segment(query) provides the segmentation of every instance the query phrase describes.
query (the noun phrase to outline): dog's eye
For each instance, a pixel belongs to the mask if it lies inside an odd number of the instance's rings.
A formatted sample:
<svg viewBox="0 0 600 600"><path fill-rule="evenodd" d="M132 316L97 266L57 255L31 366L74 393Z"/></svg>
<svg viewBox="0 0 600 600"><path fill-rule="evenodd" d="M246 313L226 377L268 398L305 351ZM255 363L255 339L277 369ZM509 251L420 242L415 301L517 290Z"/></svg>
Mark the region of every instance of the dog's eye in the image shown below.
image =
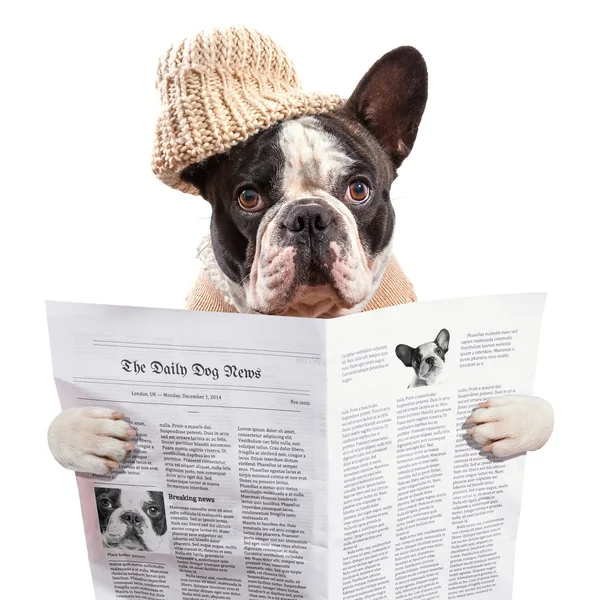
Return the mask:
<svg viewBox="0 0 600 600"><path fill-rule="evenodd" d="M357 203L363 203L367 201L370 195L370 189L367 184L362 181L357 180L353 182L348 186L345 196L345 200L350 202Z"/></svg>
<svg viewBox="0 0 600 600"><path fill-rule="evenodd" d="M148 513L151 517L155 517L159 515L160 514L160 510L155 506L150 506L147 511Z"/></svg>
<svg viewBox="0 0 600 600"><path fill-rule="evenodd" d="M248 212L254 212L260 210L264 205L263 201L260 195L256 190L250 188L246 188L240 193L238 197L238 203L242 209Z"/></svg>
<svg viewBox="0 0 600 600"><path fill-rule="evenodd" d="M103 498L100 500L100 504L103 508L107 509L112 508L112 503L109 499L105 498Z"/></svg>

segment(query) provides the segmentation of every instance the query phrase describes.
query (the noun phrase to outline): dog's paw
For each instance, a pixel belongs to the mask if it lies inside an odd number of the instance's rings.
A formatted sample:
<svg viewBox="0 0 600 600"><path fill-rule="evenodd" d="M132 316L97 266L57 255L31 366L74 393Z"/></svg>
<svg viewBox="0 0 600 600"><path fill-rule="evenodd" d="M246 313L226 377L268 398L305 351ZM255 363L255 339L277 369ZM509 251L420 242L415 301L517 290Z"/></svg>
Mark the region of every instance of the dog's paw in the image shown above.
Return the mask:
<svg viewBox="0 0 600 600"><path fill-rule="evenodd" d="M497 457L507 457L524 452L540 449L548 440L552 432L554 423L553 410L548 402L540 398L529 396L505 396L490 399L486 402L482 402L466 421L468 425L475 424L466 431L476 443L483 446L483 451L488 451Z"/></svg>
<svg viewBox="0 0 600 600"><path fill-rule="evenodd" d="M48 430L48 443L53 456L62 466L68 469L100 475L105 474L118 467L121 462L130 455L135 445L132 439L137 432L123 419L124 415L109 409L93 407L66 409L54 419Z"/></svg>

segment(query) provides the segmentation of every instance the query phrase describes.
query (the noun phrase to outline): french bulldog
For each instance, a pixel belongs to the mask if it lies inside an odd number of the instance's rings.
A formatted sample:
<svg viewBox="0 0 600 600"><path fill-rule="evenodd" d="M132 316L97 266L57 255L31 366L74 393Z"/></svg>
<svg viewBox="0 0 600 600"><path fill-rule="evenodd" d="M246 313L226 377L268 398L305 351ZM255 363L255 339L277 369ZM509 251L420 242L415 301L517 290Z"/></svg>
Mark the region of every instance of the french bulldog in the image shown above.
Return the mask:
<svg viewBox="0 0 600 600"><path fill-rule="evenodd" d="M389 193L398 169L413 148L427 99L427 71L424 59L415 48L403 46L384 55L366 73L344 105L334 113L284 121L258 133L225 153L186 168L180 177L194 185L213 208L209 237L223 287L227 288L239 312L327 318L361 311L375 294L391 255L395 217ZM101 409L77 408L62 412L49 427L49 445L57 461L67 468L101 474L113 470L131 452L133 433L120 413ZM472 438L498 457L541 448L552 432L553 417L550 405L541 399L515 396L495 399L481 405L470 417Z"/></svg>
<svg viewBox="0 0 600 600"><path fill-rule="evenodd" d="M439 382L445 365L445 357L449 347L450 335L447 329L442 329L438 334L433 342L429 342L422 344L415 349L402 343L397 346L395 351L398 358L403 362L405 366L413 369L414 373L412 381L408 387L416 387L429 386Z"/></svg>
<svg viewBox="0 0 600 600"><path fill-rule="evenodd" d="M133 488L118 489L114 488L95 488L96 503L103 546L107 548L118 548L133 551L155 552L160 548L167 530L167 520L165 512L164 499L162 492L152 491L144 491Z"/></svg>

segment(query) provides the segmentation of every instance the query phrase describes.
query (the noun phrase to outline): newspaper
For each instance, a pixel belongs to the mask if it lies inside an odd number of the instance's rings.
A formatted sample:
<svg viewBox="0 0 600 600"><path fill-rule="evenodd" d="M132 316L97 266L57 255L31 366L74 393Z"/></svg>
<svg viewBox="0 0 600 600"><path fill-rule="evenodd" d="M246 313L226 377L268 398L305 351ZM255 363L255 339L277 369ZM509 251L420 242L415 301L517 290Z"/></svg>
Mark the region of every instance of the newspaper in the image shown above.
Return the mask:
<svg viewBox="0 0 600 600"><path fill-rule="evenodd" d="M107 476L77 475L89 555L97 599L192 600L282 600L473 599L506 600L510 595L525 456L497 460L471 444L463 423L478 402L497 395L532 392L544 294L522 294L412 304L329 320L307 319L48 302L47 307L54 373L62 407L99 406L121 410L138 432L136 449L120 468ZM420 352L422 361L407 362L403 360L410 349ZM425 358L433 350L441 360Z"/></svg>

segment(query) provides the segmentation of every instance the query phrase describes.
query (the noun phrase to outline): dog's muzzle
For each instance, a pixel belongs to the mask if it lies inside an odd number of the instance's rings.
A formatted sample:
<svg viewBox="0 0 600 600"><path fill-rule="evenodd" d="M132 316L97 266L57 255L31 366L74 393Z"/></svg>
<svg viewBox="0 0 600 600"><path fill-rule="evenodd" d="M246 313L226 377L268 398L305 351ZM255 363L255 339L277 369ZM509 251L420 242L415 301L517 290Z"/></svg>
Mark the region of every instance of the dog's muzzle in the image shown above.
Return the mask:
<svg viewBox="0 0 600 600"><path fill-rule="evenodd" d="M444 364L442 360L437 357L432 355L427 357L422 360L419 370L419 377L422 379L427 379L432 377L436 377L442 369Z"/></svg>
<svg viewBox="0 0 600 600"><path fill-rule="evenodd" d="M321 306L328 305L331 310L322 311L334 316L361 306L368 300L373 290L374 273L361 241L356 222L351 212L339 200L332 198L311 197L286 201L273 208L264 218L258 233L255 257L250 276L246 285L248 304L254 311L276 314L316 314L303 307L317 304ZM302 309L292 307L301 304Z"/></svg>

